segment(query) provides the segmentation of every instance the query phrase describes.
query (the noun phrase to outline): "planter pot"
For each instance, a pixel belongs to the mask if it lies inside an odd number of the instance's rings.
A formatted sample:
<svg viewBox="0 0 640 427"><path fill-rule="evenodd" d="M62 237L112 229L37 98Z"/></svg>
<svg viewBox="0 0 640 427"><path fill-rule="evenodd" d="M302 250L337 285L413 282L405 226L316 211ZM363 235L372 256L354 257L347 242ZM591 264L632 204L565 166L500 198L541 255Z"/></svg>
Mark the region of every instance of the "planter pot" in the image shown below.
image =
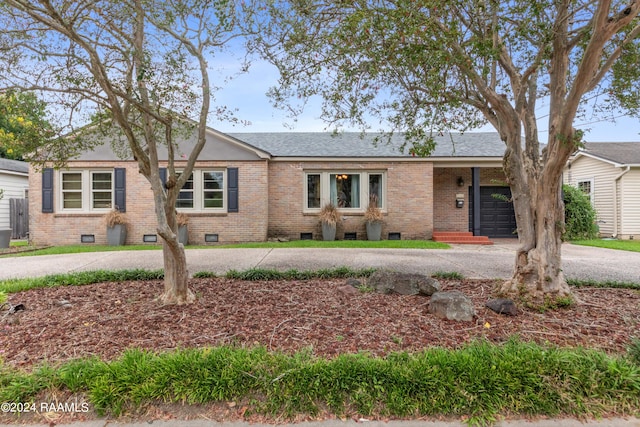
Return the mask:
<svg viewBox="0 0 640 427"><path fill-rule="evenodd" d="M181 225L183 226L179 226L178 233L178 242L186 246L188 242L188 226L186 225Z"/></svg>
<svg viewBox="0 0 640 427"><path fill-rule="evenodd" d="M322 230L323 240L326 241L331 241L335 240L336 230L336 225L331 225L324 223L322 223Z"/></svg>
<svg viewBox="0 0 640 427"><path fill-rule="evenodd" d="M379 241L381 238L382 227L382 223L380 222L367 222L366 225L366 231L368 240L373 241Z"/></svg>
<svg viewBox="0 0 640 427"><path fill-rule="evenodd" d="M113 246L124 245L126 240L127 232L126 225L122 224L118 224L113 227L107 227L107 244Z"/></svg>
<svg viewBox="0 0 640 427"><path fill-rule="evenodd" d="M0 229L0 248L9 248L12 233L12 229L8 228L10 229Z"/></svg>

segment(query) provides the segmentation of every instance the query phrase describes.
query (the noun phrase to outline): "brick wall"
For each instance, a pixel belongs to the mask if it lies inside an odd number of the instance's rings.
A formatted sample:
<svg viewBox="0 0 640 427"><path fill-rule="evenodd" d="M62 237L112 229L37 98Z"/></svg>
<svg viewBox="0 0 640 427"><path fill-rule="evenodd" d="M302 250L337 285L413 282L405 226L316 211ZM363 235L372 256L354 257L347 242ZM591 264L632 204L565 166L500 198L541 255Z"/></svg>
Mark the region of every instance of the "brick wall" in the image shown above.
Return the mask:
<svg viewBox="0 0 640 427"><path fill-rule="evenodd" d="M469 231L469 188L472 184L472 175L471 168L434 168L433 176L434 184L434 214L433 219L435 231ZM504 174L501 168L480 168L480 186L498 186L503 184L505 180ZM463 208L455 208L456 194L464 194L464 204ZM462 187L458 186L458 178L460 177L465 181Z"/></svg>
<svg viewBox="0 0 640 427"><path fill-rule="evenodd" d="M199 162L196 168L217 167L239 167L239 213L197 213L189 214L189 244L204 244L204 233L218 233L220 243L259 241L266 239L268 203L267 161L254 161L250 162ZM57 170L54 176L54 213L42 214L42 174L32 170L30 174L30 239L36 245L60 245L79 244L81 234L94 234L96 244L106 244L106 229L102 213L77 214L73 213L61 213L59 207L59 190L60 182ZM127 190L126 197L127 206L126 214L129 224L126 244L142 244L144 234L156 234L156 220L153 197L150 185L138 171L137 164L133 162L126 162L105 164L86 162L74 162L73 168L105 168L126 167Z"/></svg>
<svg viewBox="0 0 640 427"><path fill-rule="evenodd" d="M386 172L387 200L382 236L386 238L389 232L400 232L403 239L430 239L433 231L433 196L432 192L433 178L432 164L427 162L370 162L366 163L352 162L277 162L269 163L269 235L286 237L292 239L299 239L301 233L313 233L314 238L322 238L317 213L304 213L305 171L382 171ZM338 227L336 238L342 239L345 232L356 232L359 239L366 239L363 212L344 213Z"/></svg>

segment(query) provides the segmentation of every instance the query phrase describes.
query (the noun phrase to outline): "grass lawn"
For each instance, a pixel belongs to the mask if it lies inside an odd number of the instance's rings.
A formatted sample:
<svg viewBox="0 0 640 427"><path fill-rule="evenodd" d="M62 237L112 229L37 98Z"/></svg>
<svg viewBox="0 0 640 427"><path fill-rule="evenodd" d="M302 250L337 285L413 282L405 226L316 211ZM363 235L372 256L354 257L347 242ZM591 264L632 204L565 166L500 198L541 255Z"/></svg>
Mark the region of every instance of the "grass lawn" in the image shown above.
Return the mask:
<svg viewBox="0 0 640 427"><path fill-rule="evenodd" d="M572 244L605 248L637 252L640 252L640 240L610 240L594 239L592 240L585 240L571 241Z"/></svg>
<svg viewBox="0 0 640 427"><path fill-rule="evenodd" d="M187 249L262 248L386 248L409 249L446 249L451 247L447 244L428 240L384 240L378 241L352 240L321 241L317 240L298 240L287 242L258 242L227 245L205 246L187 246ZM76 253L133 250L160 250L162 245L128 245L118 246L96 245L79 245L59 246L41 249L28 246L24 241L19 245L12 245L13 249L5 252L0 251L0 256L22 256L68 254Z"/></svg>

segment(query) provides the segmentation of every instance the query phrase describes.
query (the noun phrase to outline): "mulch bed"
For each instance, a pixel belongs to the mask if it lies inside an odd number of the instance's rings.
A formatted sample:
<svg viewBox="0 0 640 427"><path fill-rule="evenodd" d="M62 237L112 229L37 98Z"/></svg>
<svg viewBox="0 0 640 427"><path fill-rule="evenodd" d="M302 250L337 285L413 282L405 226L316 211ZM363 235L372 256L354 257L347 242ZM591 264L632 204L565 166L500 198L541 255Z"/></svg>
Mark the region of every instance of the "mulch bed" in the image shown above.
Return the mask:
<svg viewBox="0 0 640 427"><path fill-rule="evenodd" d="M443 290L459 290L472 297L478 316L473 322L459 322L440 319L428 313L428 297L359 293L348 295L338 290L347 280L322 280L253 282L217 278L190 280L190 286L199 298L196 303L186 306L162 306L153 299L162 292L162 281L140 281L38 289L9 295L11 304L23 303L27 309L10 315L0 312L0 355L6 364L27 369L44 361L56 363L76 358L95 355L108 360L118 357L125 349L133 347L163 351L177 348L211 346L226 344L249 346L262 345L271 350L291 352L312 347L314 354L331 357L340 353L366 351L378 356L400 350L413 351L435 346L453 349L478 338L500 343L517 334L522 340L560 346L580 346L601 349L609 353L623 353L633 336L640 337L640 292L635 290L586 288L573 290L582 303L567 308L540 312L520 307L520 315L512 317L496 314L483 306L492 294L494 282L484 280L442 281Z"/></svg>

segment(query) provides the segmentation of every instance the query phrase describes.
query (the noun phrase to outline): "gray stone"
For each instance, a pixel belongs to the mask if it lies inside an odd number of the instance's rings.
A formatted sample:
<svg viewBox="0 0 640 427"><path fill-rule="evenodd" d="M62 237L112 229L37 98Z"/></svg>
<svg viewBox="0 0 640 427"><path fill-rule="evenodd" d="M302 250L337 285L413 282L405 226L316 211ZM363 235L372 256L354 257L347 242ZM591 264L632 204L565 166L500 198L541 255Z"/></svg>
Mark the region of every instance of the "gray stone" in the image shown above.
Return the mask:
<svg viewBox="0 0 640 427"><path fill-rule="evenodd" d="M367 284L377 292L387 294L395 293L405 295L421 295L430 296L441 289L440 283L437 280L425 275L414 273L407 273L385 270L380 270L373 273L368 279Z"/></svg>
<svg viewBox="0 0 640 427"><path fill-rule="evenodd" d="M514 316L518 315L518 309L514 301L509 299L501 298L497 298L486 302L486 307L490 309L499 314Z"/></svg>
<svg viewBox="0 0 640 427"><path fill-rule="evenodd" d="M476 313L471 300L461 292L457 291L451 291L447 292L436 292L431 297L429 305L429 312L439 317L458 321L472 321Z"/></svg>

